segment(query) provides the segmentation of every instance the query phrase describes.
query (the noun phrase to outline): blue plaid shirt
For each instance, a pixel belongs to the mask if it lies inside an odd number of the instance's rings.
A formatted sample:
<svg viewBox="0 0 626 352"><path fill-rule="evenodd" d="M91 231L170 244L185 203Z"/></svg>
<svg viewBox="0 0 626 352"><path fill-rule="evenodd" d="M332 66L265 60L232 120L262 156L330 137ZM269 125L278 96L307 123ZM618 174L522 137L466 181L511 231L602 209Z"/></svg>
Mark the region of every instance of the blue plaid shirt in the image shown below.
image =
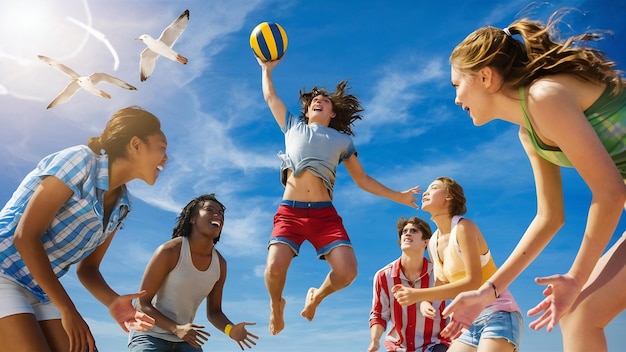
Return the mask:
<svg viewBox="0 0 626 352"><path fill-rule="evenodd" d="M91 253L113 232L120 226L121 222L130 210L131 205L129 196L125 185L105 229L103 225L103 196L108 187L108 155L95 155L87 146L81 145L66 149L50 155L41 160L35 169L26 176L0 213L0 273L10 277L34 295L42 302L49 302L49 298L32 276L22 260L13 243L15 230L32 195L45 177L54 176L63 182L73 191L72 195L60 209L41 239L54 273L59 278L65 274L71 265L80 261Z"/></svg>

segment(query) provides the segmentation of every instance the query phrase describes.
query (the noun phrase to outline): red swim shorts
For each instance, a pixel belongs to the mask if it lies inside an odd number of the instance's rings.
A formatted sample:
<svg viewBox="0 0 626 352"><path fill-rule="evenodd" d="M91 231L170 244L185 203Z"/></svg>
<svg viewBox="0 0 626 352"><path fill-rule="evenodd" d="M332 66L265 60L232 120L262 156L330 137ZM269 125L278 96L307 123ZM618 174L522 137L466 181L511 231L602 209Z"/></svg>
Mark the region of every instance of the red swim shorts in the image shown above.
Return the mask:
<svg viewBox="0 0 626 352"><path fill-rule="evenodd" d="M269 242L268 247L275 243L283 243L288 245L293 251L295 256L299 255L299 250L302 243L307 240L315 247L318 258L321 259L333 249L341 245L351 246L350 240L342 222L342 218L339 216L331 202L313 202L309 203L305 202L284 201L279 207L274 217L274 227Z"/></svg>

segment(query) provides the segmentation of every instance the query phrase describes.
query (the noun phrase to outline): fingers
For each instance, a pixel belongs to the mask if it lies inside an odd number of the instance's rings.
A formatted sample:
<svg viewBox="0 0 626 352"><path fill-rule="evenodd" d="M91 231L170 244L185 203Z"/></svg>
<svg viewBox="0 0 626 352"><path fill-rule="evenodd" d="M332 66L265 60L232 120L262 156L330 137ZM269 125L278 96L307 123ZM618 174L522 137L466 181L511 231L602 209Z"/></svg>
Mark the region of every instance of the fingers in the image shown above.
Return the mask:
<svg viewBox="0 0 626 352"><path fill-rule="evenodd" d="M155 323L155 319L152 317L142 312L136 311L135 316L135 320L136 320L140 322L146 322L152 325L153 324Z"/></svg>
<svg viewBox="0 0 626 352"><path fill-rule="evenodd" d="M529 316L533 316L538 314L546 310L550 307L550 301L546 298L536 306L527 311L527 315Z"/></svg>
<svg viewBox="0 0 626 352"><path fill-rule="evenodd" d="M391 290L394 293L399 290L401 290L404 286L401 285L401 284L397 284L393 286Z"/></svg>
<svg viewBox="0 0 626 352"><path fill-rule="evenodd" d="M120 298L121 298L132 301L133 299L141 297L145 295L146 293L145 289L140 291L136 293L126 294L120 296Z"/></svg>
<svg viewBox="0 0 626 352"><path fill-rule="evenodd" d="M208 340L208 337L210 337L210 333L207 332L203 330L196 330L198 334L197 336L201 338L206 341Z"/></svg>
<svg viewBox="0 0 626 352"><path fill-rule="evenodd" d="M546 331L551 332L554 325L553 323L552 314L549 312L545 312L541 317L534 321L529 324L529 327L534 330L539 330L547 326L548 326Z"/></svg>
<svg viewBox="0 0 626 352"><path fill-rule="evenodd" d="M446 306L447 307L443 310L442 314L444 318L448 318L454 311L454 309L456 306L456 300L453 300L450 304Z"/></svg>
<svg viewBox="0 0 626 352"><path fill-rule="evenodd" d="M448 338L452 340L457 338L461 335L463 327L461 323L457 321L451 320L447 325L441 332L441 333L443 337Z"/></svg>

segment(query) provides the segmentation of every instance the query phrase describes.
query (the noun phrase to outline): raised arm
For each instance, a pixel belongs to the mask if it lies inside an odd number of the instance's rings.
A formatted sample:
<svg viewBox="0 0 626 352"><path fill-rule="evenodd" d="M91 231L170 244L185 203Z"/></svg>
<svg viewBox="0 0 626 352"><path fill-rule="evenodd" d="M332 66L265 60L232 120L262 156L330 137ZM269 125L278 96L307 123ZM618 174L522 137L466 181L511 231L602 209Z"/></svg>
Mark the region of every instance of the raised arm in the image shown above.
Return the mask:
<svg viewBox="0 0 626 352"><path fill-rule="evenodd" d="M366 173L356 155L354 154L347 159L342 161L351 177L360 188L375 195L386 198L413 208L418 209L416 202L415 194L421 193L421 189L417 186L402 192L393 190L387 187L375 179L371 177Z"/></svg>
<svg viewBox="0 0 626 352"><path fill-rule="evenodd" d="M257 60L262 69L262 87L264 98L268 105L276 121L282 130L285 125L285 121L287 110L286 106L282 100L278 96L273 83L272 74L273 69L280 63L282 59L273 61L262 61L257 56Z"/></svg>

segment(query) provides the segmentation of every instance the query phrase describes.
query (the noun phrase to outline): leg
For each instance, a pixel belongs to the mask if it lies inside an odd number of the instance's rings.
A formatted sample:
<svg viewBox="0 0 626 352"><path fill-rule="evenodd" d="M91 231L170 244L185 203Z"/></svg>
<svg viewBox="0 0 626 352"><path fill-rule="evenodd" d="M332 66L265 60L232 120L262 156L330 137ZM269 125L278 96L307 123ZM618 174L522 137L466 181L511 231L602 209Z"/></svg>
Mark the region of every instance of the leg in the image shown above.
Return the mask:
<svg viewBox="0 0 626 352"><path fill-rule="evenodd" d="M68 351L70 348L69 339L67 334L63 327L60 319L55 319L51 320L47 320L39 321L39 324L44 335L47 341L50 346L52 351Z"/></svg>
<svg viewBox="0 0 626 352"><path fill-rule="evenodd" d="M504 338L481 338L477 350L479 352L515 352L515 346L506 339Z"/></svg>
<svg viewBox="0 0 626 352"><path fill-rule="evenodd" d="M269 331L274 336L284 329L284 324L283 311L286 302L282 296L288 268L294 255L293 251L288 245L281 243L273 243L268 250L267 262L264 276L266 285L270 298L270 311Z"/></svg>
<svg viewBox="0 0 626 352"><path fill-rule="evenodd" d="M15 314L0 319L0 341L2 341L2 351L10 352L29 351L33 351L50 352L51 350L44 334L33 314ZM69 349L68 347L65 351Z"/></svg>
<svg viewBox="0 0 626 352"><path fill-rule="evenodd" d="M332 249L325 257L330 266L331 270L321 285L318 289L310 288L305 299L305 305L301 315L311 321L314 317L317 306L321 303L323 299L334 292L346 287L356 278L357 272L357 264L355 255L352 247L348 246L339 246Z"/></svg>
<svg viewBox="0 0 626 352"><path fill-rule="evenodd" d="M564 350L569 351L607 351L608 347L605 339L604 328L614 318L626 308L626 231L622 236L600 259L577 300L568 314L561 319L561 328Z"/></svg>
<svg viewBox="0 0 626 352"><path fill-rule="evenodd" d="M454 340L451 344L447 352L476 352L477 348L471 345L461 342L457 340Z"/></svg>

